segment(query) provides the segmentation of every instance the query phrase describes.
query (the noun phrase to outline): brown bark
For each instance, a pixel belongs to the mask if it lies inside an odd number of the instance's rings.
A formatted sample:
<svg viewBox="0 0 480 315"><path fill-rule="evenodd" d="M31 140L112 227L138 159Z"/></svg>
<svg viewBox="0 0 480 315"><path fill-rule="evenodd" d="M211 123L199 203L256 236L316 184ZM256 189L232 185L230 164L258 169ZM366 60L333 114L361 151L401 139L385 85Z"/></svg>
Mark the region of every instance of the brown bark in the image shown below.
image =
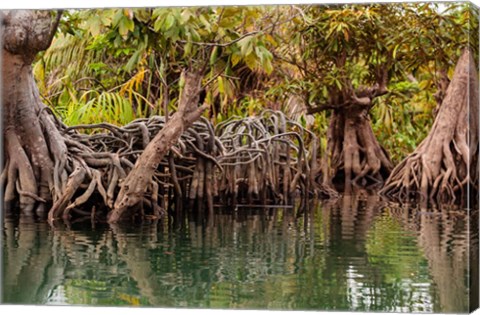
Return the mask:
<svg viewBox="0 0 480 315"><path fill-rule="evenodd" d="M323 184L327 186L333 187L337 185L342 185L346 194L350 193L353 187L367 187L373 185L380 185L387 176L393 167L387 154L381 147L376 139L370 124L369 114L370 104L365 103L364 105L355 103L335 110L332 114L329 128L327 134L327 154L323 160Z"/></svg>
<svg viewBox="0 0 480 315"><path fill-rule="evenodd" d="M381 185L388 176L393 167L387 152L381 147L376 138L371 127L369 113L375 98L384 95L388 92L387 87L389 80L388 72L392 60L387 60L384 64L378 65L375 70L375 83L370 86L362 86L355 88L346 74L342 80L342 88L332 87L329 92L329 102L307 109L310 114L326 110L332 110L329 127L327 131L327 151L322 161L322 186L337 190L343 189L346 194L352 193L352 188L373 188ZM341 69L345 67L346 53L339 56L337 67Z"/></svg>
<svg viewBox="0 0 480 315"><path fill-rule="evenodd" d="M469 50L465 49L457 63L453 77L449 85L433 126L429 134L412 154L411 154L394 169L380 193L388 197L402 201L419 198L424 202L453 202L466 199L468 195L468 189L473 197L478 190L478 108L478 76L472 54Z"/></svg>
<svg viewBox="0 0 480 315"><path fill-rule="evenodd" d="M50 128L55 125L51 117L44 112L45 105L41 103L31 70L31 64L37 52L48 47L52 36L52 29L56 28L58 20L52 20L50 11L15 11L1 12L3 41L2 58L2 95L4 150L5 164L10 165L6 176L5 201L6 209L10 208L10 201L20 195L20 208L27 213L31 213L38 201L37 212L43 212L46 201L53 200L50 191L54 190L54 180L53 176L54 164L65 158L62 149L65 145L60 140L58 130Z"/></svg>
<svg viewBox="0 0 480 315"><path fill-rule="evenodd" d="M206 106L196 107L199 100L200 85L202 77L200 73L193 73L187 72L185 78L185 86L180 98L178 111L170 118L163 128L148 145L123 183L119 194L116 200L114 210L109 214L108 223L113 223L125 218L133 208L136 205L140 202L147 189L152 186L152 177L160 162L183 133L194 121L198 119L206 108Z"/></svg>

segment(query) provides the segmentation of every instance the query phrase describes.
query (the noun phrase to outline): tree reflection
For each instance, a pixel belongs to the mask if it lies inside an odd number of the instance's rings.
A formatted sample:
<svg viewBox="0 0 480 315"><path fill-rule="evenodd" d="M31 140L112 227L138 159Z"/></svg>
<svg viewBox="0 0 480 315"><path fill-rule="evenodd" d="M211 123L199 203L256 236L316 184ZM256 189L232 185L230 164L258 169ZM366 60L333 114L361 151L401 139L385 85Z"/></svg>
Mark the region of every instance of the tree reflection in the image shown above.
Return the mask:
<svg viewBox="0 0 480 315"><path fill-rule="evenodd" d="M193 211L175 216L175 220L136 225L89 226L75 225L50 229L44 224L20 220L4 220L3 299L4 303L64 303L88 305L148 305L168 307L206 307L210 308L342 310L427 312L466 311L468 307L466 278L468 253L468 217L452 211L422 210L385 204L376 195L361 194L354 196L346 196L334 203L321 203L308 210L291 208L221 209L206 217L195 216Z"/></svg>
<svg viewBox="0 0 480 315"><path fill-rule="evenodd" d="M3 255L2 256L3 262L2 278L3 284L2 297L2 301L6 303L29 304L44 304L48 295L49 286L45 284L59 284L62 280L62 272L55 263L54 249L51 245L52 241L51 231L46 223L34 223L31 217L23 217L18 221L18 227L12 219L4 219Z"/></svg>
<svg viewBox="0 0 480 315"><path fill-rule="evenodd" d="M470 252L469 254L470 234L470 214L467 210L441 207L419 208L412 211L405 207L396 207L396 218L408 229L416 232L419 246L420 246L428 263L431 276L435 285L432 290L437 297L439 302L435 308L434 312L466 312L470 309L468 296L469 290L468 279Z"/></svg>

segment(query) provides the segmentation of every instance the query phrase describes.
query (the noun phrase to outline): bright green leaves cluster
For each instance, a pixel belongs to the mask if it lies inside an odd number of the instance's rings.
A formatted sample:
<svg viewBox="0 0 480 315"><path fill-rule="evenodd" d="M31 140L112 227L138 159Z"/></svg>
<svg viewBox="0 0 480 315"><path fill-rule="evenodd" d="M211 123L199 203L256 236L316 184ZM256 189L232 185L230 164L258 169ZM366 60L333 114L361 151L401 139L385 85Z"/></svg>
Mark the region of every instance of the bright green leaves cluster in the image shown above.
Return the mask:
<svg viewBox="0 0 480 315"><path fill-rule="evenodd" d="M320 21L328 23L318 23L319 21L311 21L316 24L325 36L325 40L328 41L329 49L336 52L342 51L342 49L352 49L356 47L350 47L350 43L357 41L360 37L364 37L367 33L365 29L373 24L377 16L377 13L374 7L367 7L360 9L354 6L349 6L339 9L325 9L324 14L328 16L329 22L323 20L325 17Z"/></svg>
<svg viewBox="0 0 480 315"><path fill-rule="evenodd" d="M220 59L230 60L232 68L240 62L245 62L252 70L258 68L258 62L260 66L266 65L267 72L272 70L271 64L272 56L257 29L262 25L254 25L254 21L261 15L262 8L235 7L217 8L206 8L161 8L153 10L151 18L153 22L153 31L158 35L159 47L168 51L172 46L183 54L177 55L177 59L188 58L200 59L204 60L205 56L209 56L209 65L211 66ZM256 29L252 35L245 36L251 29Z"/></svg>
<svg viewBox="0 0 480 315"><path fill-rule="evenodd" d="M153 22L153 29L156 34L160 34L162 35L158 38L161 42L160 46L166 47L167 42L175 42L182 39L189 41L197 41L201 40L201 36L198 32L199 24L194 19L194 15L187 9L174 8L170 9L154 9L151 18Z"/></svg>
<svg viewBox="0 0 480 315"><path fill-rule="evenodd" d="M433 112L436 106L436 102L433 95L436 90L433 86L426 87L425 83L430 81L427 75L422 75L419 82L401 81L390 84L390 92L383 97L376 100L376 104L371 112L372 118L372 126L377 138L382 145L388 149L390 156L395 163L399 162L409 152L413 152L416 147L427 135L433 123L434 117Z"/></svg>
<svg viewBox="0 0 480 315"><path fill-rule="evenodd" d="M173 110L180 91L179 82L180 73L185 70L204 71L207 97L205 101L211 105L220 100L222 110L226 113L230 105L240 101L242 85L240 81L248 76L247 72L271 74L273 70L273 37L262 30L269 26L258 22L264 13L273 10L261 7L206 7L202 8L115 9L79 11L75 10L66 12L61 29L50 48L36 65L36 72L42 94L48 103L66 107L82 98L87 102L94 100L87 97L96 93L117 93L119 97L126 98L132 104L134 116L141 114L162 113L166 103ZM127 84L141 73L145 74L139 84ZM96 91L84 98L80 91Z"/></svg>
<svg viewBox="0 0 480 315"><path fill-rule="evenodd" d="M55 109L64 118L64 122L68 125L74 125L88 123L97 123L106 122L115 124L124 125L132 121L137 116L134 110L133 105L127 98L121 96L117 93L102 92L102 93L90 96L85 103L86 97L82 97L76 102L70 102L63 106L56 106ZM141 107L137 109L141 111ZM140 112L138 116L142 116Z"/></svg>
<svg viewBox="0 0 480 315"><path fill-rule="evenodd" d="M271 52L266 48L264 41L256 36L250 36L242 39L238 41L236 47L233 52L231 56L232 67L233 66L237 65L240 61L244 61L247 66L252 70L263 70L269 75L273 70L272 62L273 56Z"/></svg>
<svg viewBox="0 0 480 315"><path fill-rule="evenodd" d="M247 37L245 38L244 38L238 42L238 46L240 49L240 51L238 55L241 56L245 57L250 56L253 52L253 40L251 37Z"/></svg>
<svg viewBox="0 0 480 315"><path fill-rule="evenodd" d="M98 10L99 11L95 11L95 14L90 14L86 11L82 11L71 13L78 16L83 21L76 30L78 32L86 31L90 35L94 37L101 35L104 31L106 27L110 27L112 25L112 21L114 17L111 12ZM119 17L116 17L116 21L115 25L117 25ZM69 15L69 19L71 18Z"/></svg>
<svg viewBox="0 0 480 315"><path fill-rule="evenodd" d="M299 34L294 49L286 49L285 53L301 68L305 78L313 82L312 89L308 94L318 96L316 103L330 102L333 94L342 94L346 88L373 85L376 81L379 67L390 67L393 62L393 52L397 50L402 39L396 36L394 29L407 27L402 23L394 4L390 5L349 5L327 6L312 6L303 13L311 18L291 26Z"/></svg>
<svg viewBox="0 0 480 315"><path fill-rule="evenodd" d="M135 25L133 19L133 14L131 10L125 9L123 10L118 10L114 16L114 18L112 22L112 26L117 29L119 34L125 39L129 33L134 31Z"/></svg>

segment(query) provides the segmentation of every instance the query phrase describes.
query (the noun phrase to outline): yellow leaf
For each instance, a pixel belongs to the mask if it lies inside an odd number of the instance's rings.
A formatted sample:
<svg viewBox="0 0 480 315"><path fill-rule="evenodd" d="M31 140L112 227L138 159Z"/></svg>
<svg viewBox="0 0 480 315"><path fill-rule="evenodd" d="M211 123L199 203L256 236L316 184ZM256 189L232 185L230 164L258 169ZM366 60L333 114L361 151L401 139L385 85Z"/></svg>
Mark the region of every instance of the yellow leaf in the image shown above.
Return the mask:
<svg viewBox="0 0 480 315"><path fill-rule="evenodd" d="M349 34L347 30L348 29L343 29L343 33L346 41L348 42L349 40Z"/></svg>
<svg viewBox="0 0 480 315"><path fill-rule="evenodd" d="M222 77L218 77L218 79L217 80L219 93L224 94L225 91L223 82L223 78Z"/></svg>
<svg viewBox="0 0 480 315"><path fill-rule="evenodd" d="M277 46L277 43L275 39L269 34L265 34L265 40L275 46Z"/></svg>
<svg viewBox="0 0 480 315"><path fill-rule="evenodd" d="M127 9L124 9L123 14L129 18L129 19L133 19L133 16L134 14L132 9L125 8Z"/></svg>
<svg viewBox="0 0 480 315"><path fill-rule="evenodd" d="M245 62L250 69L253 70L254 70L257 64L257 59L255 54L254 53L250 53L244 58Z"/></svg>
<svg viewBox="0 0 480 315"><path fill-rule="evenodd" d="M230 59L231 59L232 66L233 66L237 65L240 61L241 60L241 56L240 56L237 54L232 54Z"/></svg>

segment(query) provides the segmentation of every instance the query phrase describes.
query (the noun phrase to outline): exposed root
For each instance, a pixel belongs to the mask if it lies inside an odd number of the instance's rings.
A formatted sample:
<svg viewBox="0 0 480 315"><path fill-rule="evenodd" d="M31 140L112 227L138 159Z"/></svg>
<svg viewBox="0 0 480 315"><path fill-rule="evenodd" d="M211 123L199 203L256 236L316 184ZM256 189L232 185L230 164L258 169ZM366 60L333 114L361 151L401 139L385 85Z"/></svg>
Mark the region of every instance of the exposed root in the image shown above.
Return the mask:
<svg viewBox="0 0 480 315"><path fill-rule="evenodd" d="M385 196L402 202L414 200L419 200L424 203L450 203L463 202L469 197L475 196L478 190L478 78L474 62L469 51L465 50L457 64L454 75L445 96L431 131L418 148L395 168L380 193ZM472 195L468 197L467 191Z"/></svg>
<svg viewBox="0 0 480 315"><path fill-rule="evenodd" d="M322 164L322 183L324 187L329 187L329 190L339 189L343 189L346 194L350 194L354 187L359 187L376 188L381 187L384 181L388 176L393 167L388 155L379 144L373 133L368 116L368 107L353 107L341 109L333 113L327 135L327 154L323 156Z"/></svg>
<svg viewBox="0 0 480 315"><path fill-rule="evenodd" d="M218 125L215 130L222 144L222 154L219 158L219 162L225 170L220 175L218 191L225 199L230 199L236 202L251 202L256 200L263 204L282 202L286 204L291 202L298 192L302 197L307 198L310 192L315 193L314 173L316 169L312 170L311 166L316 164L316 156L317 140L316 136L295 122L287 119L282 112L266 111L257 117L239 118L233 118ZM304 141L309 141L310 148L306 148Z"/></svg>
<svg viewBox="0 0 480 315"><path fill-rule="evenodd" d="M329 196L336 196L333 192L314 182L316 159L316 137L299 125L287 119L282 113L267 111L259 117L233 120L220 125L215 131L210 122L203 118L193 124L180 138L161 162L154 178L145 189L142 201L143 215L159 218L163 215L166 207L165 200L178 203L185 196L200 206L203 202L211 212L216 199L229 200L233 203L260 202L264 204L283 202L287 204L298 194L308 199L309 192ZM144 148L146 139L151 139L166 125L163 117L154 116L148 119L139 119L123 127L119 127L107 124L83 125L68 128L51 118L67 152L55 159L52 186L53 203L48 214L48 221L91 213L94 204L103 203L95 208L95 219L101 212L105 216L113 207L124 180L131 171ZM34 185L38 185L34 177L19 172L18 159L6 159L3 175L6 203L14 201L17 197L32 199L32 204L49 204L48 200L38 196L35 189L26 190L20 175L29 178ZM79 133L80 129L94 131L89 134ZM309 140L310 150L305 147L305 140ZM48 117L49 112L45 111L41 117ZM174 196L168 196L169 190Z"/></svg>

